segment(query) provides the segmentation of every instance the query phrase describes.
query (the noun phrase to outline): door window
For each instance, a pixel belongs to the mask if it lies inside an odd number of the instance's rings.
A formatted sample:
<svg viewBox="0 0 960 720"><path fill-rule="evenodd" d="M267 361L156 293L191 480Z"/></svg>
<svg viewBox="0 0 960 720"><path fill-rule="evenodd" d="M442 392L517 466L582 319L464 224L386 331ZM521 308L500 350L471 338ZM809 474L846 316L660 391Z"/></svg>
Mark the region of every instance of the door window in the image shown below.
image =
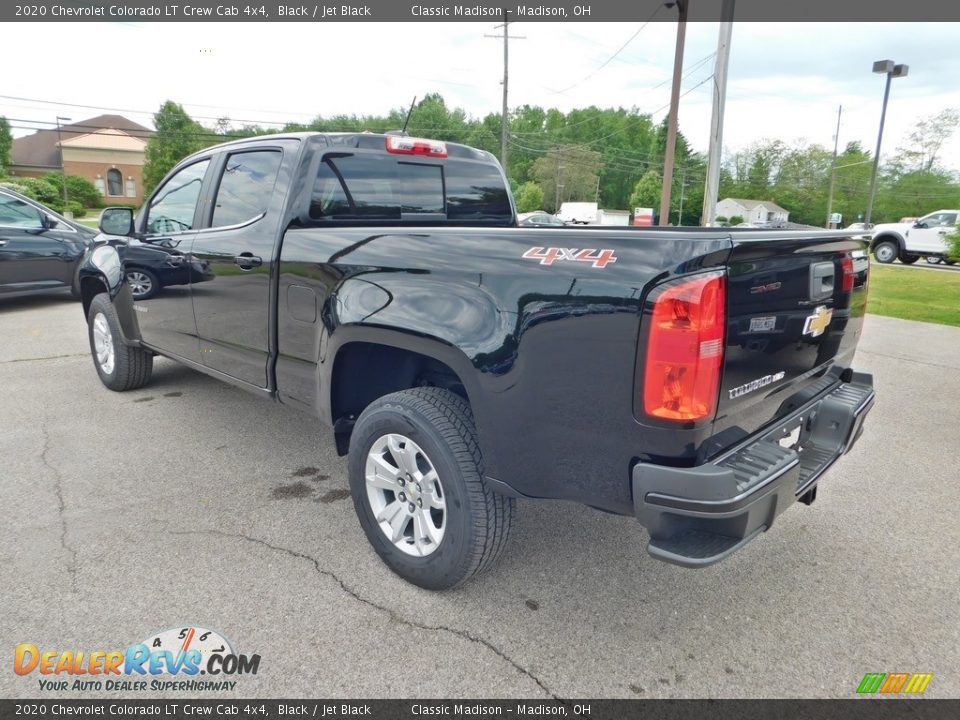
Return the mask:
<svg viewBox="0 0 960 720"><path fill-rule="evenodd" d="M279 170L282 152L274 150L235 153L228 156L218 187L212 223L212 227L222 227L240 224L251 220L266 212Z"/></svg>
<svg viewBox="0 0 960 720"><path fill-rule="evenodd" d="M922 219L928 228L947 226L956 224L957 217L957 213L936 213Z"/></svg>
<svg viewBox="0 0 960 720"><path fill-rule="evenodd" d="M41 229L43 225L40 213L30 205L14 197L0 193L0 226L28 229Z"/></svg>
<svg viewBox="0 0 960 720"><path fill-rule="evenodd" d="M146 231L151 234L169 234L192 230L194 217L204 175L209 164L209 160L204 160L183 168L167 181L151 200L148 213Z"/></svg>

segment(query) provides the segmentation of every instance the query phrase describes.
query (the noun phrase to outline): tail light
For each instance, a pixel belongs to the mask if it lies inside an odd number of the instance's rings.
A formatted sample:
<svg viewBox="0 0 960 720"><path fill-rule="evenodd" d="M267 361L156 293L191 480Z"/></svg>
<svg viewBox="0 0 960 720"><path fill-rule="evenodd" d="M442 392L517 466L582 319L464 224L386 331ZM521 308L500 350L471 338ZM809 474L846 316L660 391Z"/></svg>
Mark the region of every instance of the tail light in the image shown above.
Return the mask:
<svg viewBox="0 0 960 720"><path fill-rule="evenodd" d="M712 416L715 412L722 368L725 332L726 278L721 270L669 283L655 290L651 298L653 309L647 346L643 388L644 412L653 417L681 421L693 421Z"/></svg>
<svg viewBox="0 0 960 720"><path fill-rule="evenodd" d="M842 281L842 290L844 293L848 293L852 292L854 285L854 266L852 258L848 256L841 259Z"/></svg>
<svg viewBox="0 0 960 720"><path fill-rule="evenodd" d="M391 153L400 154L420 155L437 158L447 158L446 144L442 141L391 135L386 137L386 150Z"/></svg>

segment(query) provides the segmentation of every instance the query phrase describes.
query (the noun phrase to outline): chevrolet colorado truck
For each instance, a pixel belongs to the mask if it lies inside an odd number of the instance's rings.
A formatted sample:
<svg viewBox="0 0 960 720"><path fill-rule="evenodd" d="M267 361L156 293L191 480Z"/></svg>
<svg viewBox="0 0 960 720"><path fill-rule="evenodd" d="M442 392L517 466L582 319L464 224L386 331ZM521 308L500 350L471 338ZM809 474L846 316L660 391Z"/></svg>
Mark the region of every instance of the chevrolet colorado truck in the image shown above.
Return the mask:
<svg viewBox="0 0 960 720"><path fill-rule="evenodd" d="M740 230L725 228L520 228L504 174L492 155L466 146L399 135L306 133L259 137L211 147L180 162L135 215L126 207L103 211L100 237L81 268L81 290L94 366L105 386L119 392L147 384L156 354L315 416L329 426L339 454L347 456L350 490L360 525L380 558L403 579L432 590L454 587L493 562L508 544L517 498L567 499L608 512L634 516L648 530L652 557L695 568L719 561L765 531L794 501L813 502L825 471L855 443L874 400L871 376L850 367L864 318L869 268L866 242L842 231ZM146 244L163 248L171 262L195 265L204 271L138 299L124 278L125 251Z"/></svg>
<svg viewBox="0 0 960 720"><path fill-rule="evenodd" d="M874 227L870 245L877 261L886 264L898 259L905 264L912 264L921 257L936 258L949 265L955 264L956 259L950 258L948 236L955 231L960 210L939 210L918 219L908 222L879 224Z"/></svg>

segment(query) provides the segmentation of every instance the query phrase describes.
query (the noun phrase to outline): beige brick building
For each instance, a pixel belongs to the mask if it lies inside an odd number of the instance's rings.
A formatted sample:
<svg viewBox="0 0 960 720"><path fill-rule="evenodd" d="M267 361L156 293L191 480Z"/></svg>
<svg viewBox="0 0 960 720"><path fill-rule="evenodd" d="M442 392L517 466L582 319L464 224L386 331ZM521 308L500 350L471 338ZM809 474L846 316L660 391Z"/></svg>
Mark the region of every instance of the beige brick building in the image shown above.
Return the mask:
<svg viewBox="0 0 960 720"><path fill-rule="evenodd" d="M67 174L80 176L89 180L101 191L106 205L121 204L139 206L143 200L142 174L146 144L153 131L119 115L102 115L90 119L61 126L59 137L57 130L42 130L28 136L14 139L11 151L10 173L15 176L36 177L61 169L61 145L63 168Z"/></svg>

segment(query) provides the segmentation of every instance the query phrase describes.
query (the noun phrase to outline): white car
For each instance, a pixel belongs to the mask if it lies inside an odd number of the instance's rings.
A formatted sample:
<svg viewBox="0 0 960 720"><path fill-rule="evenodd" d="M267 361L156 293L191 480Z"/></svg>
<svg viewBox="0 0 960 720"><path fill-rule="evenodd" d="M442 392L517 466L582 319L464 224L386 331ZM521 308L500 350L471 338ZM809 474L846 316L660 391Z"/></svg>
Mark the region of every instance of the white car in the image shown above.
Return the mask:
<svg viewBox="0 0 960 720"><path fill-rule="evenodd" d="M911 222L879 224L873 228L871 247L877 262L887 264L897 259L906 264L912 264L922 257L941 257L946 264L953 264L957 261L948 258L949 243L946 238L955 231L960 210L938 210Z"/></svg>

